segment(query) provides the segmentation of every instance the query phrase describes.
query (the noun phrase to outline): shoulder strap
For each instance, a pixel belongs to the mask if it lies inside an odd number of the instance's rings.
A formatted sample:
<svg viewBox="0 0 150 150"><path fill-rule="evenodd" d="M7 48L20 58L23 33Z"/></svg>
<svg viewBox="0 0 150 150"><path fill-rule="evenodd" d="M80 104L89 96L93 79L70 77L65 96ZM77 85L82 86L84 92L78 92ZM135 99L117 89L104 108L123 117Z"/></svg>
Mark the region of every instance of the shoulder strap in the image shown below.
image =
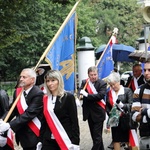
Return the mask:
<svg viewBox="0 0 150 150"><path fill-rule="evenodd" d="M139 96L140 103L142 100L142 98L144 90L147 84L147 83L143 85L142 85L140 89Z"/></svg>

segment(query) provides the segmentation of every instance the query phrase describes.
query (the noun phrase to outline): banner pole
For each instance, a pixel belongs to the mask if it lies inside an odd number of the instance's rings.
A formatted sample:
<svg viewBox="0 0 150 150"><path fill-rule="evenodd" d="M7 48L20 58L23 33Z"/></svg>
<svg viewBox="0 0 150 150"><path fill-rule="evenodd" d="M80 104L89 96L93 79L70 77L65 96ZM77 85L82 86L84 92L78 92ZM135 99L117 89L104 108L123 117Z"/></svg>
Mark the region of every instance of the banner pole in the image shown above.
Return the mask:
<svg viewBox="0 0 150 150"><path fill-rule="evenodd" d="M72 15L76 9L77 6L81 0L80 0L77 2L76 3L66 18L57 32L48 46L41 57L39 61L35 67L36 69L38 67L41 62L45 57L48 52L52 47L54 43L62 31L65 26Z"/></svg>

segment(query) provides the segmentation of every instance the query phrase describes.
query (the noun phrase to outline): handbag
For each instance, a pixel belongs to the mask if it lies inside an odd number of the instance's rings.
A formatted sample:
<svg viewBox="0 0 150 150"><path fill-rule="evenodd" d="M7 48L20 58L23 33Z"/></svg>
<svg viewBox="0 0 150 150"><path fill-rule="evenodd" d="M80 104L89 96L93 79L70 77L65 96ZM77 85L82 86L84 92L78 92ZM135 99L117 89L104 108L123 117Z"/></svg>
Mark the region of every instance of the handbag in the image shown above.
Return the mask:
<svg viewBox="0 0 150 150"><path fill-rule="evenodd" d="M130 121L131 121L130 117L130 113L122 113L124 114L120 117L119 122L120 126L122 130L129 130L130 128Z"/></svg>
<svg viewBox="0 0 150 150"><path fill-rule="evenodd" d="M120 125L123 130L136 129L137 129L138 125L138 123L133 121L132 118L132 113L130 109L130 108L127 107L125 112L123 112L121 116L119 121Z"/></svg>
<svg viewBox="0 0 150 150"><path fill-rule="evenodd" d="M114 105L111 110L110 113L107 123L107 127L117 127L119 123L119 120L121 113L117 108L116 105Z"/></svg>

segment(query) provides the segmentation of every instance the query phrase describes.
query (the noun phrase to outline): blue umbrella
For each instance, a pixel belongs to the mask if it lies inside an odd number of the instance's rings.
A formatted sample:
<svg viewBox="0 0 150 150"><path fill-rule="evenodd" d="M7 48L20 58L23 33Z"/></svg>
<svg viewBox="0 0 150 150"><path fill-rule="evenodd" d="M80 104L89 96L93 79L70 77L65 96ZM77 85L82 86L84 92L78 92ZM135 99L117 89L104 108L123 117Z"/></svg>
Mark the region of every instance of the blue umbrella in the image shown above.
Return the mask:
<svg viewBox="0 0 150 150"><path fill-rule="evenodd" d="M116 62L133 62L134 60L129 58L128 55L136 50L135 49L135 48L131 46L129 46L122 44L113 44L112 50L113 60ZM96 51L95 53L96 57L96 59L99 59L101 54L102 54L102 53L106 46L106 44L104 44L100 46L99 47Z"/></svg>

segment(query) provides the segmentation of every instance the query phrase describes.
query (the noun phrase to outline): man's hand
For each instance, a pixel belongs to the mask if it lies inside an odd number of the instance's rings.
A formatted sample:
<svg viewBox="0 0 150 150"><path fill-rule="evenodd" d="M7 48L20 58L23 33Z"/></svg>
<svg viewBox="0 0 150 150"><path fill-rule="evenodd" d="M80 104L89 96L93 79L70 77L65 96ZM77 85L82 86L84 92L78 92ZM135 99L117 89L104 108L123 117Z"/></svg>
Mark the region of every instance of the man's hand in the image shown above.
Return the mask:
<svg viewBox="0 0 150 150"><path fill-rule="evenodd" d="M83 89L80 91L80 95L81 94L86 97L88 96L88 93L84 90Z"/></svg>
<svg viewBox="0 0 150 150"><path fill-rule="evenodd" d="M10 124L8 123L3 122L5 121L0 121L0 133L2 133L6 131L10 128Z"/></svg>

